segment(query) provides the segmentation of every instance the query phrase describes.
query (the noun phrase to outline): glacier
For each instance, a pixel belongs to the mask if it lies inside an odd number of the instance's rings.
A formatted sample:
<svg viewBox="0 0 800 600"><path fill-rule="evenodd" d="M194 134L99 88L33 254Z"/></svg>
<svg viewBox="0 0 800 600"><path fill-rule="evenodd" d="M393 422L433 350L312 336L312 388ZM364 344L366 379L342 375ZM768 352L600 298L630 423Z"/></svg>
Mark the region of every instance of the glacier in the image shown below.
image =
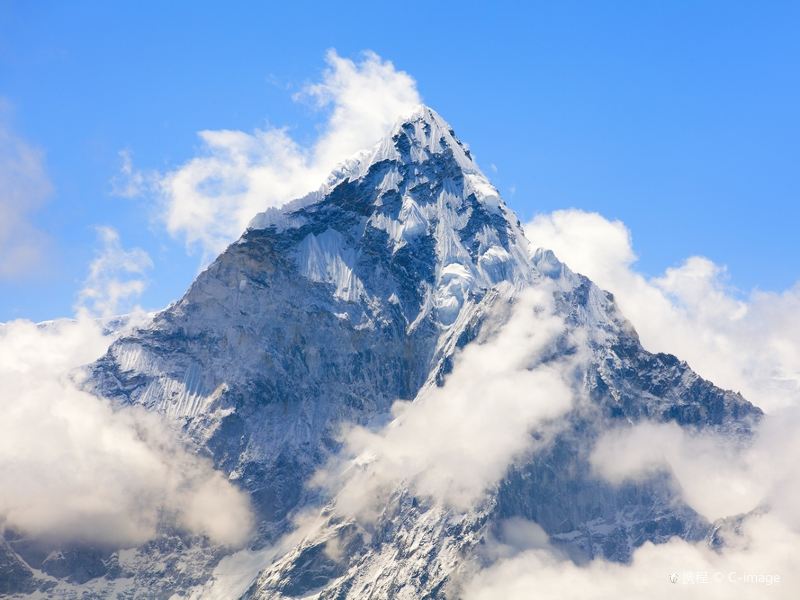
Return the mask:
<svg viewBox="0 0 800 600"><path fill-rule="evenodd" d="M0 541L0 594L69 598L456 598L462 574L487 559L482 548L515 520L535 522L566 555L579 564L598 556L624 563L643 542L709 539L715 528L678 498L666 472L643 482L612 485L595 476L588 460L593 444L605 430L645 420L675 423L690 430L707 430L746 440L763 413L738 394L715 387L674 356L647 352L609 294L525 237L520 222L447 123L433 110L424 106L397 122L384 139L339 166L315 193L254 217L246 231L197 277L183 297L153 317L152 321L121 336L90 369L89 389L122 405L135 404L164 415L194 449L250 495L258 526L249 547L235 552L165 525L160 537L138 548L119 550L76 545L43 549L12 533ZM536 450L515 458L479 500L464 510L419 494L406 482L398 482L377 514L366 522L340 509L331 493L309 482L343 450L343 426L379 430L392 420L395 401L412 402L447 382L461 351L491 338L526 288L546 290L564 327L540 362L549 363L578 354L583 359L573 378L577 400Z"/></svg>

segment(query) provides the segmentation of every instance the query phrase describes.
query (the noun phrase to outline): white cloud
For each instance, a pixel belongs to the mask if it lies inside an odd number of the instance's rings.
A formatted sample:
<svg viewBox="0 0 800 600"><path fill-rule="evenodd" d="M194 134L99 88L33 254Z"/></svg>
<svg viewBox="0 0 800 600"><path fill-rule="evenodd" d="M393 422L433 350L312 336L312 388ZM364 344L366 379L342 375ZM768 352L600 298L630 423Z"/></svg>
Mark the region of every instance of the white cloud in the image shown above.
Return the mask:
<svg viewBox="0 0 800 600"><path fill-rule="evenodd" d="M728 537L730 547L721 554L702 544L693 544L674 538L665 544L655 545L648 542L636 551L630 565L597 560L581 566L559 558L547 549L529 550L480 571L467 581L459 596L467 600L526 600L535 594L536 598L567 600L603 600L611 598L632 599L672 600L676 597L701 600L727 600L734 598L745 600L796 599L798 585L797 570L799 565L796 550L800 545L800 537L769 514L746 520L739 535L731 533Z"/></svg>
<svg viewBox="0 0 800 600"><path fill-rule="evenodd" d="M669 470L680 484L681 496L691 507L710 521L752 511L764 501L769 486L764 477L767 473L752 458L740 452L733 439L719 435L690 433L676 424L643 423L633 427L627 427L607 433L598 442L591 457L593 467L606 479L617 484L627 479L640 479L659 470Z"/></svg>
<svg viewBox="0 0 800 600"><path fill-rule="evenodd" d="M276 207L316 189L335 166L355 153L374 144L389 128L397 118L421 102L413 78L370 51L358 62L341 57L333 50L326 57L328 67L320 82L306 86L296 98L310 98L317 108L330 108L330 115L315 142L306 147L294 140L286 128L271 128L250 133L232 130L200 131L204 153L161 177L157 185L163 198L163 219L170 234L184 238L188 247L199 247L207 260L239 236L254 215L270 207Z"/></svg>
<svg viewBox="0 0 800 600"><path fill-rule="evenodd" d="M683 500L710 521L756 510L768 510L792 528L800 530L800 440L796 434L800 429L800 408L793 407L765 417L756 430L752 443L743 446L733 439L716 434L689 432L674 424L644 423L608 432L598 442L592 453L592 464L598 473L610 481L618 483L626 479L640 479L656 469L668 469L679 485Z"/></svg>
<svg viewBox="0 0 800 600"><path fill-rule="evenodd" d="M32 215L45 201L53 189L45 171L42 151L15 135L5 122L6 105L0 97L0 257L0 280L17 278L27 274L41 266L49 241L48 236L32 222Z"/></svg>
<svg viewBox="0 0 800 600"><path fill-rule="evenodd" d="M143 543L154 536L161 519L195 533L204 534L221 543L240 544L247 538L251 523L247 498L214 470L208 461L187 452L158 416L137 408L113 408L110 402L80 390L81 372L74 369L102 355L111 340L102 331L97 321L84 316L71 320L63 320L40 324L19 320L0 325L0 401L4 418L0 420L0 527L11 527L32 536L56 540L83 541L121 547Z"/></svg>
<svg viewBox="0 0 800 600"><path fill-rule="evenodd" d="M142 195L151 190L157 178L156 174L149 172L144 172L135 168L133 162L133 155L130 149L125 149L119 150L118 154L120 158L121 164L119 173L111 179L111 191L113 195L125 198L134 198Z"/></svg>
<svg viewBox="0 0 800 600"><path fill-rule="evenodd" d="M725 269L702 257L689 257L680 267L668 269L661 277L648 278L636 272L633 266L636 258L628 229L620 221L610 221L598 214L574 210L565 210L537 216L525 228L533 246L551 248L561 260L614 294L623 313L635 326L645 347L652 351L670 352L687 361L694 370L722 387L739 391L747 398L768 411L791 405L800 397L800 318L800 284L780 293L754 291L742 300L727 286Z"/></svg>
<svg viewBox="0 0 800 600"><path fill-rule="evenodd" d="M732 439L713 434L690 433L673 424L644 423L611 431L598 441L592 455L592 464L599 474L614 483L645 478L656 470L667 470L675 479L677 491L690 506L711 521L747 513L740 523L729 521L717 531L725 545L720 549L713 549L704 541L693 543L676 538L658 546L648 542L635 551L631 564L621 564L599 559L581 566L564 559L542 542L541 533L516 526L512 529L517 540L509 550L509 544L490 539L486 553L500 556L492 565L469 576L460 595L469 600L496 598L520 599L529 597L532 588L542 597L596 599L612 597L629 598L713 598L794 599L800 586L800 558L795 550L800 546L800 441L796 435L800 425L800 410L793 408L767 417L756 433L752 445L736 446ZM532 549L523 548L525 539L531 540Z"/></svg>
<svg viewBox="0 0 800 600"><path fill-rule="evenodd" d="M347 433L345 455L349 461L343 468L329 468L318 475L317 482L334 489L345 480L336 497L337 508L345 514L368 518L381 508L381 501L400 483L408 485L415 493L460 509L474 505L488 488L500 480L513 460L535 447L531 432L567 411L572 406L572 390L568 382L574 361L539 364L543 354L564 331L564 322L552 313L552 292L530 289L518 298L507 322L488 339L467 346L456 357L453 370L442 387L431 387L412 403L396 403L392 422L376 433L358 427Z"/></svg>
<svg viewBox="0 0 800 600"><path fill-rule="evenodd" d="M89 267L89 274L79 294L79 310L86 310L92 315L105 318L140 309L131 305L134 299L141 295L146 286L145 273L154 266L147 252L139 248L126 249L122 246L118 232L110 227L96 227L98 236L102 245Z"/></svg>
<svg viewBox="0 0 800 600"><path fill-rule="evenodd" d="M327 53L326 60L329 67L325 72L321 82L307 86L300 96L307 95L315 100L319 108L331 106L332 112L322 134L311 150L314 162L322 170L320 180L311 183L315 188L334 166L351 155L376 143L399 117L415 108L421 101L414 79L405 72L397 70L391 62L383 60L374 52L366 52L360 64L340 56L332 50Z"/></svg>

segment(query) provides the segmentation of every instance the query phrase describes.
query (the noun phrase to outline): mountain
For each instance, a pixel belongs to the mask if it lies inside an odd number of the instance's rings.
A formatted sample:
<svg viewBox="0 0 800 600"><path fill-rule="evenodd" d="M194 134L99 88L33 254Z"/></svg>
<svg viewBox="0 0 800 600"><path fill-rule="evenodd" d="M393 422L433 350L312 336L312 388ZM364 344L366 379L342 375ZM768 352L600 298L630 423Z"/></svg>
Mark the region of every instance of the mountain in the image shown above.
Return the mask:
<svg viewBox="0 0 800 600"><path fill-rule="evenodd" d="M762 413L737 394L715 388L673 355L647 353L609 295L526 238L520 224L447 123L431 109L423 107L396 125L376 146L340 166L316 193L255 217L246 232L201 273L181 299L156 315L151 323L119 339L91 369L91 388L119 403L141 405L172 420L193 447L250 494L259 526L250 549L225 558L230 551L171 530L142 547L118 553L71 547L54 566L10 539L1 548L0 569L17 569L20 594L32 589L26 569L49 575L49 594L163 598L192 593L199 597L294 598L433 598L457 594L458 574L481 557L480 547L513 518L534 521L576 562L599 556L625 562L644 541L663 542L673 535L699 541L712 526L676 499L667 475L656 475L645 483L612 486L593 476L588 459L594 439L615 425L649 419L745 437ZM412 401L446 383L461 351L490 337L525 290L548 290L564 329L544 361L578 353L585 357L575 382L581 399L560 420L560 428L536 451L514 461L497 484L465 511L417 495L407 482L399 482L377 517L367 525L339 510L327 491L308 484L313 475L342 450L341 427L350 423L377 430L392 418L391 407L396 400ZM247 564L251 574L226 587L210 578L219 562ZM317 514L318 526L304 536L291 536L298 514Z"/></svg>

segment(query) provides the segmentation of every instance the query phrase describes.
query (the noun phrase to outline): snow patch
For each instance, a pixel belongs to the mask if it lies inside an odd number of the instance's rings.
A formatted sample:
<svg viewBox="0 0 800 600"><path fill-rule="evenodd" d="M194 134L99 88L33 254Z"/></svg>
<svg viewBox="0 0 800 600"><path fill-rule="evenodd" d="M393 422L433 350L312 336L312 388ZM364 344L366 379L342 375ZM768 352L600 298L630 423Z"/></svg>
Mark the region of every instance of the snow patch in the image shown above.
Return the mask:
<svg viewBox="0 0 800 600"><path fill-rule="evenodd" d="M346 245L342 234L335 230L330 228L318 236L313 234L307 235L298 246L295 257L300 273L312 281L333 284L335 288L335 297L348 302L357 302L365 293L363 284L354 272L354 267L356 258L354 249Z"/></svg>

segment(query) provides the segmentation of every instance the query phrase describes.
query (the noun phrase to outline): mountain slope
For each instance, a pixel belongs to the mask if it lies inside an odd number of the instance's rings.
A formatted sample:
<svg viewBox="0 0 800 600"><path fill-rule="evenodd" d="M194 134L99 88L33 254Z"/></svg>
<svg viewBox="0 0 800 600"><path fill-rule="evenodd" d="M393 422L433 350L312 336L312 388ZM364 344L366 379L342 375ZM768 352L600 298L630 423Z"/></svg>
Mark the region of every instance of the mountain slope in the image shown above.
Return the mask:
<svg viewBox="0 0 800 600"><path fill-rule="evenodd" d="M593 477L587 459L593 440L613 424L648 418L743 435L760 412L739 396L713 387L672 356L647 353L609 295L544 251L532 253L518 222L448 125L425 106L400 123L372 149L343 164L316 193L256 217L246 232L197 278L183 298L157 315L151 324L117 341L92 368L92 388L118 402L140 404L173 420L192 445L251 495L258 524L252 547L264 561L254 565L252 585L237 589L248 597L399 598L437 597L457 587L459 573L481 559L480 546L512 518L535 521L577 561L600 555L623 561L645 540L662 541L673 535L700 540L708 525L687 507L671 502L672 491L666 478L615 488ZM565 329L548 360L579 351L587 357L577 382L579 401L566 415L557 433L536 451L513 462L504 477L468 510L457 510L416 494L400 481L378 518L368 525L338 510L334 499L308 483L314 473L341 450L341 426L352 423L377 429L391 419L391 405L397 400L413 400L446 382L460 349L482 342L527 288L549 292ZM187 593L208 580L216 563L229 551L165 528L162 538L136 550L112 554L84 587L58 584L74 593L90 588L103 596L121 588L158 598ZM284 538L301 510L319 514L319 526L300 539ZM265 550L281 540L283 552ZM24 566L13 565L22 581Z"/></svg>
<svg viewBox="0 0 800 600"><path fill-rule="evenodd" d="M594 440L613 427L643 419L674 421L688 428L714 430L734 436L745 436L760 413L735 393L722 392L670 355L654 355L642 350L634 331L619 315L611 297L582 276L572 273L549 252L537 251L531 264L544 279L533 281L534 286L544 285L547 279L556 283L558 312L566 316L567 330L581 331L591 352L579 386L586 394L563 419L564 427L544 446L514 462L500 482L491 488L482 501L465 512L416 495L410 485L399 485L374 523L338 515L335 500L323 512L325 523L261 573L246 598L288 598L314 594L321 598L436 598L446 593L457 597L460 580L486 560L485 543L510 543L508 528L525 527L531 521L542 527L553 544L579 563L598 556L625 562L644 541L663 542L675 535L692 541L706 538L711 525L677 499L667 476L659 475L642 484L610 485L592 474L588 457ZM346 554L330 553L329 547L347 548Z"/></svg>
<svg viewBox="0 0 800 600"><path fill-rule="evenodd" d="M335 447L336 424L343 421L365 422L385 414L395 398L413 399L433 367L447 355L450 338L488 289L502 280L521 287L531 278L526 243L518 224L438 117L427 110L396 129L391 153L383 142L365 162L358 163L360 178L342 180L323 200L291 212L292 226L262 224L250 229L199 276L183 299L157 316L152 326L116 343L95 367L97 386L102 393L157 410L185 422L186 429L214 454L215 461L253 491L261 517L271 524L278 523L304 493L302 483L325 453ZM282 482L279 489L263 487L277 477Z"/></svg>

